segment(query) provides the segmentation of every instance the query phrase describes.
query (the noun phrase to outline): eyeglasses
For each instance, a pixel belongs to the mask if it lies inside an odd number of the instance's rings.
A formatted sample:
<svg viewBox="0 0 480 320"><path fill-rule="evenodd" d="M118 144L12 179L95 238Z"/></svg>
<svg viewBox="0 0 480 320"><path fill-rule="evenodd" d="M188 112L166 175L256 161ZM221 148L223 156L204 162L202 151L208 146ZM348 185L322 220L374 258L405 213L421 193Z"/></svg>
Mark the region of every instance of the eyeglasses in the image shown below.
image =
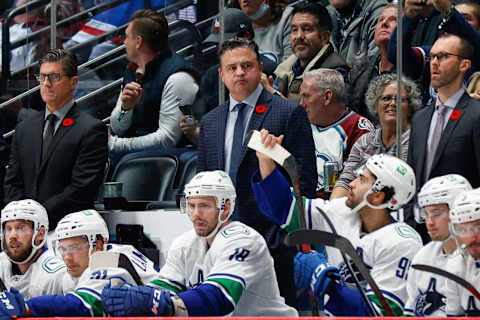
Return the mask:
<svg viewBox="0 0 480 320"><path fill-rule="evenodd" d="M383 102L384 103L388 103L392 101L395 103L397 102L397 96L389 95L382 95L384 96L380 96L379 100ZM401 96L401 102L404 103L404 102L408 102L410 100L406 97Z"/></svg>
<svg viewBox="0 0 480 320"><path fill-rule="evenodd" d="M468 225L456 224L452 224L452 227L454 235L460 237L470 237L474 236L479 233L480 233L480 225Z"/></svg>
<svg viewBox="0 0 480 320"><path fill-rule="evenodd" d="M84 243L85 244L75 244L68 246L65 247L60 245L57 248L57 249L61 256L64 256L68 254L75 254L81 251L87 247L88 247L88 244Z"/></svg>
<svg viewBox="0 0 480 320"><path fill-rule="evenodd" d="M5 227L5 234L8 235L15 233L32 233L33 231L33 230L30 226L26 225L18 225L20 226L10 227Z"/></svg>
<svg viewBox="0 0 480 320"><path fill-rule="evenodd" d="M38 73L40 74L36 74L35 77L39 83L44 82L48 77L48 80L52 83L58 82L63 78L61 77L65 76L60 73L56 73L48 74Z"/></svg>
<svg viewBox="0 0 480 320"><path fill-rule="evenodd" d="M467 59L466 57L459 55L451 53L445 52L441 52L437 53L430 53L428 57L427 58L428 62L432 62L437 58L439 63L443 62L444 61L450 56L455 56L463 59Z"/></svg>

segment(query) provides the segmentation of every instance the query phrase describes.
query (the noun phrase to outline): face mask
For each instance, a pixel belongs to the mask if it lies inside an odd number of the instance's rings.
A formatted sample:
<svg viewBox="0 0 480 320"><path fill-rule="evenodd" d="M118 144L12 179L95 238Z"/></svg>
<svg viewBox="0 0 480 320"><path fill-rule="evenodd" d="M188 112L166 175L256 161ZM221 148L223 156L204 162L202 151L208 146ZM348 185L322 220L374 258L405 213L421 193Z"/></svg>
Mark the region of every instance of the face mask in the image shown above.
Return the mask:
<svg viewBox="0 0 480 320"><path fill-rule="evenodd" d="M256 13L253 14L248 16L252 21L256 20L260 18L266 14L270 7L269 5L264 2L262 4Z"/></svg>

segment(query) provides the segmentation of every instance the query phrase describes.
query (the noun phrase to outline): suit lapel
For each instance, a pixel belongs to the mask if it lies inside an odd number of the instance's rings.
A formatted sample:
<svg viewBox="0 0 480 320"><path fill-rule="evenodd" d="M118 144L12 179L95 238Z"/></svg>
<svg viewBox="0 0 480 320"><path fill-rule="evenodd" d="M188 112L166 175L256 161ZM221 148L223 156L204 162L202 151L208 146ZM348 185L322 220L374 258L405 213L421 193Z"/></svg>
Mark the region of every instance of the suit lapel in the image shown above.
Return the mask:
<svg viewBox="0 0 480 320"><path fill-rule="evenodd" d="M416 170L421 173L417 177L422 177L426 174L424 173L425 167L425 161L428 150L428 139L431 120L434 112L435 101L427 106L427 110L422 115L416 122L420 125L417 132L418 136L418 141L424 141L423 148L419 154L419 158Z"/></svg>
<svg viewBox="0 0 480 320"><path fill-rule="evenodd" d="M58 128L53 137L45 156L42 157L39 173L43 169L51 156L53 152L61 141L66 133L70 131L72 127L76 125L77 116L78 114L75 109L76 105L75 103L60 124ZM66 119L71 119L72 123L69 125L64 124Z"/></svg>
<svg viewBox="0 0 480 320"><path fill-rule="evenodd" d="M465 92L455 108L455 110L461 111L458 118L454 120L449 118L446 126L442 133L441 138L437 147L435 156L432 164L431 171L433 171L441 156L451 136L453 131L461 120L461 118L465 116L466 111L466 107L468 103L468 94Z"/></svg>
<svg viewBox="0 0 480 320"><path fill-rule="evenodd" d="M38 174L41 163L41 158L43 138L43 127L44 123L45 113L43 112L41 117L39 117L33 121L32 120L32 125L31 129L33 133L32 136L32 144L35 166L35 170Z"/></svg>
<svg viewBox="0 0 480 320"><path fill-rule="evenodd" d="M218 168L225 170L225 133L229 108L230 103L227 99L227 102L219 107L221 109L218 113L217 120L219 124L219 131L217 135L217 146L221 146L218 153L217 164Z"/></svg>
<svg viewBox="0 0 480 320"><path fill-rule="evenodd" d="M272 98L264 88L258 99L256 106L255 106L247 128L246 133L250 132L252 130L260 130L264 119L270 110L271 106L271 102ZM241 161L242 162L245 155L249 148L244 144L242 144ZM265 112L261 113L257 112L256 107L263 104L266 108Z"/></svg>

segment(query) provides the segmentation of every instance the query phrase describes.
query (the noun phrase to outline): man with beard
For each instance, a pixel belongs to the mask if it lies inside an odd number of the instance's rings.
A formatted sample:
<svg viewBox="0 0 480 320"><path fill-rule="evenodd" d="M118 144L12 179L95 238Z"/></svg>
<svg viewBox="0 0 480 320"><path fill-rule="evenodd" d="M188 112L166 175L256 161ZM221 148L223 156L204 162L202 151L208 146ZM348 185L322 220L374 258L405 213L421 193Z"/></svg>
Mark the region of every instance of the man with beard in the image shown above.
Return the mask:
<svg viewBox="0 0 480 320"><path fill-rule="evenodd" d="M343 58L334 52L334 48L330 41L330 36L332 28L332 23L327 10L318 4L307 2L295 6L292 13L290 42L294 54L278 66L276 70L278 92L290 100L299 103L300 101L300 89L305 73L311 70L322 68L334 69L341 72L345 79L350 67ZM275 90L267 85L265 88L274 94Z"/></svg>
<svg viewBox="0 0 480 320"><path fill-rule="evenodd" d="M49 225L47 213L44 207L34 200L23 200L10 202L1 212L1 246L4 251L0 255L0 276L7 289L11 289L15 292L19 292L27 298L48 294L62 293L62 280L67 271L64 263L56 257L52 251L45 246Z"/></svg>
<svg viewBox="0 0 480 320"><path fill-rule="evenodd" d="M339 235L349 239L364 262L369 268L370 274L377 284L395 315L400 317L407 297L406 286L408 267L412 258L422 245L419 235L407 224L395 221L390 215L391 210L396 210L409 201L413 197L415 189L415 179L413 171L404 161L392 156L384 154L375 155L370 158L351 185L351 190L347 196L329 201L303 198L305 212L300 213L294 197L285 177L281 173L271 158L257 151L260 169L252 177L252 187L261 211L275 223L289 232L298 230L298 215L303 213L308 229L331 231L329 225L320 213L319 207L329 216ZM318 299L320 309L324 308L334 316L370 316L369 308L358 290L352 288L353 282L338 249L327 246L326 255L319 253L296 253L294 267L295 283L297 287L311 290ZM379 315L386 314L372 290L365 282L361 281L371 305ZM262 129L262 141L267 149L283 141L283 137L276 137ZM341 275L340 283L332 279L337 278Z"/></svg>
<svg viewBox="0 0 480 320"><path fill-rule="evenodd" d="M0 301L0 319L4 316L12 316L23 317L27 316L40 317L58 316L59 317L78 316L86 317L103 315L103 306L100 298L102 290L107 285L115 284L136 283L132 274L136 273L142 282L146 283L156 278L158 273L158 267L151 261L130 245L112 244L108 243L109 233L106 223L96 210L86 210L69 214L59 221L55 234L57 242L56 250L61 256L68 268L68 274L64 274L64 282L63 293L38 296L28 299L16 290L3 292L3 297ZM110 253L116 254L120 253L129 260L135 271L124 269L120 257L117 264L113 264L116 257ZM108 259L111 264L100 263L96 262Z"/></svg>
<svg viewBox="0 0 480 320"><path fill-rule="evenodd" d="M449 227L449 212L455 197L463 191L471 190L470 183L460 175L452 174L430 179L422 188L418 195L418 203L420 210L419 220L426 223L427 230L432 241L423 247L413 258L412 264L424 264L440 268L444 268L448 260L453 256L453 252L457 248L455 240L451 235ZM446 278L410 268L407 281L408 300L405 306L405 314L409 316L426 317L446 317L445 307L446 299Z"/></svg>
<svg viewBox="0 0 480 320"><path fill-rule="evenodd" d="M199 172L185 187L185 197L181 204L181 211L188 215L193 224L193 230L188 231L176 238L170 247L165 265L160 270L159 279L152 282L160 289L145 286L104 288L102 295L102 301L108 314L116 317L135 316L222 316L226 315L241 316L255 316L294 317L298 316L295 309L286 305L278 289L272 258L269 254L266 243L262 236L252 228L238 221L230 221L236 198L235 188L228 174L223 170Z"/></svg>
<svg viewBox="0 0 480 320"><path fill-rule="evenodd" d="M463 80L472 63L473 48L469 41L457 35L443 34L435 42L429 54L431 84L438 92L437 99L417 112L412 118L407 161L415 171L418 190L422 187L426 181L434 177L454 173L461 175L469 181L474 189L480 186L480 128L478 124L480 120L480 102L470 97L463 86ZM421 233L424 240L429 238L421 225L415 226ZM406 214L413 215L412 211ZM406 216L406 220L410 219Z"/></svg>

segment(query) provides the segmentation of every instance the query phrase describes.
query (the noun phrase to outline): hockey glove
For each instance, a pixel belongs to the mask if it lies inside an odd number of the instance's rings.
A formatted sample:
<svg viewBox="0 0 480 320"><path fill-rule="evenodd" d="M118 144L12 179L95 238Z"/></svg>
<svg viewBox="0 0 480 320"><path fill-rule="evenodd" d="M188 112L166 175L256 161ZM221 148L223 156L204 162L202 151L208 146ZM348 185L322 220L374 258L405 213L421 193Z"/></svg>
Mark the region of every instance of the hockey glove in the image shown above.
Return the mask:
<svg viewBox="0 0 480 320"><path fill-rule="evenodd" d="M4 318L6 316L10 318L14 316L18 317L22 317L26 315L27 311L26 312L26 307L23 295L16 289L12 287L9 292L6 290L0 293L0 318Z"/></svg>
<svg viewBox="0 0 480 320"><path fill-rule="evenodd" d="M340 275L337 268L329 265L326 257L322 254L316 252L306 253L299 253L295 256L294 263L294 280L297 287L313 291L314 295L323 301L323 297L331 283L332 279L339 279Z"/></svg>
<svg viewBox="0 0 480 320"><path fill-rule="evenodd" d="M117 317L118 316L168 316L173 315L173 304L171 298L172 293L170 291L163 289L158 289L147 286L132 286L110 287L110 283L102 290L102 303L106 314Z"/></svg>

